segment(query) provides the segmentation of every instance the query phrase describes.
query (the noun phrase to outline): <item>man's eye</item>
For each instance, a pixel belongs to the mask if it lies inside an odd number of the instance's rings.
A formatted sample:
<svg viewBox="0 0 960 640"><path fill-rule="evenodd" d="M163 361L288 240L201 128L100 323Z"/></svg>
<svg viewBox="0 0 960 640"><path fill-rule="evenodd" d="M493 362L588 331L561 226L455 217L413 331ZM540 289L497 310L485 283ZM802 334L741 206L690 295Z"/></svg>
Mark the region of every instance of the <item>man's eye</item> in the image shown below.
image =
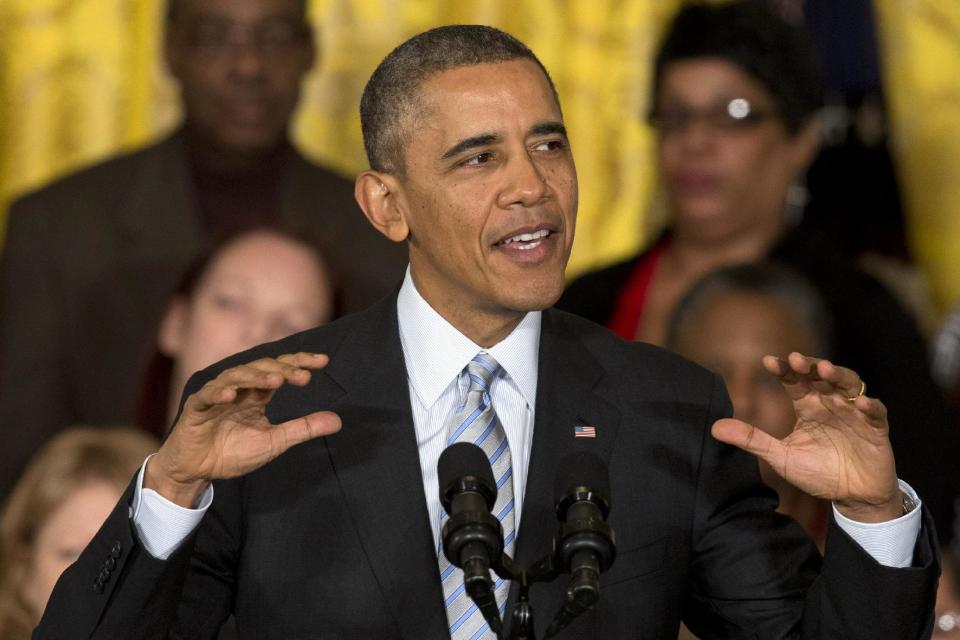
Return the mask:
<svg viewBox="0 0 960 640"><path fill-rule="evenodd" d="M294 24L287 21L277 21L266 24L257 31L256 38L257 42L264 46L273 47L281 47L288 46L297 42L304 36L304 30L300 25Z"/></svg>
<svg viewBox="0 0 960 640"><path fill-rule="evenodd" d="M493 159L493 154L489 152L485 152L480 154L473 156L462 163L464 167L465 166L477 166L488 163L489 161Z"/></svg>
<svg viewBox="0 0 960 640"><path fill-rule="evenodd" d="M563 140L557 139L553 139L540 142L535 145L534 149L540 151L552 151L561 149L565 148L565 144Z"/></svg>
<svg viewBox="0 0 960 640"><path fill-rule="evenodd" d="M197 47L222 47L228 40L229 34L226 26L218 23L200 23L194 28L189 39L190 45Z"/></svg>

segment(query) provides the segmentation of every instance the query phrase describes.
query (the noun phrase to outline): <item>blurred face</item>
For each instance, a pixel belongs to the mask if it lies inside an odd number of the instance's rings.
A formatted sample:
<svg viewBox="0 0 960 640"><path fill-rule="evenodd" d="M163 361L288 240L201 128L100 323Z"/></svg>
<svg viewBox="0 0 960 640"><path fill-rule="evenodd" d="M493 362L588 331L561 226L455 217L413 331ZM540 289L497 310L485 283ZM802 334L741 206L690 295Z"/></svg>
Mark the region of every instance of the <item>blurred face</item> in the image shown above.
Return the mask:
<svg viewBox="0 0 960 640"><path fill-rule="evenodd" d="M677 347L678 352L720 375L726 384L734 409L735 416L781 439L790 434L796 421L792 403L778 380L763 369L762 358L766 354L785 357L793 350L811 354L815 349L815 339L792 315L784 304L774 299L750 294L731 293L716 295L690 318L680 332ZM761 470L765 481L777 488L783 481L761 462Z"/></svg>
<svg viewBox="0 0 960 640"><path fill-rule="evenodd" d="M254 153L275 146L285 137L289 120L298 100L301 80L313 63L314 51L311 35L303 14L303 3L292 0L178 0L175 18L168 26L166 53L169 68L180 83L186 121L191 130L219 150L240 153Z"/></svg>
<svg viewBox="0 0 960 640"><path fill-rule="evenodd" d="M37 533L30 561L26 569L21 588L22 597L35 617L39 620L55 584L62 572L79 557L80 553L92 539L115 506L121 495L121 488L103 481L91 481L83 484L72 492L48 518Z"/></svg>
<svg viewBox="0 0 960 640"><path fill-rule="evenodd" d="M406 146L404 175L400 178L399 207L408 235L411 270L419 292L436 310L468 337L481 344L502 340L526 311L550 307L562 292L564 269L572 246L577 205L577 178L558 104L541 69L531 60L514 61L464 67L433 75L421 85L422 115Z"/></svg>
<svg viewBox="0 0 960 640"><path fill-rule="evenodd" d="M237 352L310 328L329 320L332 313L332 293L326 272L311 250L302 244L270 232L259 231L244 235L224 247L212 261L198 283L191 299L175 301L168 310L161 327L159 339L161 350L175 360L173 395L177 396L192 373Z"/></svg>
<svg viewBox="0 0 960 640"><path fill-rule="evenodd" d="M780 120L774 100L761 85L732 63L712 58L699 58L671 63L665 67L655 111L654 125L658 127L658 163L678 235L710 241L729 239L756 226L780 228L788 187L806 169L816 148L815 132L812 126L796 135L790 135Z"/></svg>

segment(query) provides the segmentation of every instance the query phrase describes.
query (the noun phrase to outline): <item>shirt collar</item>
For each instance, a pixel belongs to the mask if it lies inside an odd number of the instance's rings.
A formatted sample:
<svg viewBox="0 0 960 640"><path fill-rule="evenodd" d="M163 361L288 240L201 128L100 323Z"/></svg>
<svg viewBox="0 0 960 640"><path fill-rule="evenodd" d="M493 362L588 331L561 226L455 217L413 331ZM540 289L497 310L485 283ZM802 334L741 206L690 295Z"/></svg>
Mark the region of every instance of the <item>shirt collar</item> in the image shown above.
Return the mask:
<svg viewBox="0 0 960 640"><path fill-rule="evenodd" d="M462 334L433 309L417 290L408 267L397 301L400 335L410 384L424 407L430 408L449 385L478 352L487 351L496 359L531 407L535 405L538 371L538 359L542 312L536 311L528 312L514 330L500 342L490 348L484 349Z"/></svg>

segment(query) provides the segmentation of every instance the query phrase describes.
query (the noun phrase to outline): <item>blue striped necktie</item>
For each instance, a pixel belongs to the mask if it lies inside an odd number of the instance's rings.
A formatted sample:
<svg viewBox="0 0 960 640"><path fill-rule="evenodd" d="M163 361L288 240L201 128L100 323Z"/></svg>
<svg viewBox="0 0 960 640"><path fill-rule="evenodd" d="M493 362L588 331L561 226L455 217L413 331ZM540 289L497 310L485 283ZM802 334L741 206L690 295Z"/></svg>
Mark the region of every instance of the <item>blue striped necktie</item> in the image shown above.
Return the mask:
<svg viewBox="0 0 960 640"><path fill-rule="evenodd" d="M505 552L512 555L515 527L511 456L505 432L494 411L490 396L491 382L502 370L494 358L482 351L467 366L460 376L469 376L469 386L464 403L457 407L447 426L447 446L460 442L471 442L484 450L490 461L497 484L498 493L493 512L501 522L504 532ZM453 640L495 639L482 614L464 591L462 571L449 563L442 551L442 543L438 543L439 565L450 634ZM494 575L496 600L503 615L510 583ZM442 512L441 529L448 516Z"/></svg>

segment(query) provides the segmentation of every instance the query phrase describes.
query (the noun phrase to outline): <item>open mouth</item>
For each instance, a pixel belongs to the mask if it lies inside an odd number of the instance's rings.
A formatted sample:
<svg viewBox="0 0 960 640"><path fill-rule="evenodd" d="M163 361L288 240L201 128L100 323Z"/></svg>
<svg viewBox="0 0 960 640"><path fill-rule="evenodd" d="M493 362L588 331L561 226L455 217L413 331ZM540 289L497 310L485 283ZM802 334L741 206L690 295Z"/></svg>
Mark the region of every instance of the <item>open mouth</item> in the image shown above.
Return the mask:
<svg viewBox="0 0 960 640"><path fill-rule="evenodd" d="M545 239L555 232L548 229L542 229L534 232L518 234L497 242L495 246L524 251L535 249L541 245Z"/></svg>

